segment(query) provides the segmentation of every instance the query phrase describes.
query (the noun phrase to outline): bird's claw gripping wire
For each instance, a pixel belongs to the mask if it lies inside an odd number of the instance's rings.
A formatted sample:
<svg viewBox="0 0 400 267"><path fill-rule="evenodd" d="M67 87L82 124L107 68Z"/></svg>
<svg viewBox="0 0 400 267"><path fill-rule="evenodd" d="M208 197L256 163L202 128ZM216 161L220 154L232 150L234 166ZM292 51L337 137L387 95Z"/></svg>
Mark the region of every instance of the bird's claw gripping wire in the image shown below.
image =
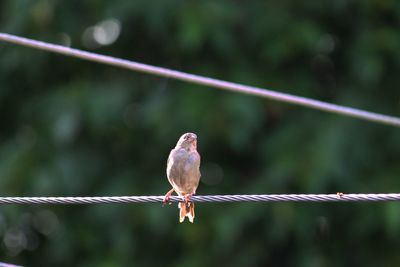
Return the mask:
<svg viewBox="0 0 400 267"><path fill-rule="evenodd" d="M174 189L172 189L166 193L162 202L162 206L164 206L168 203L169 204L171 204L170 199L171 196L174 191Z"/></svg>
<svg viewBox="0 0 400 267"><path fill-rule="evenodd" d="M193 194L187 194L185 195L184 196L184 203L186 203L190 202L190 199Z"/></svg>
<svg viewBox="0 0 400 267"><path fill-rule="evenodd" d="M171 204L170 199L171 196L174 191L174 189L172 189L166 193L163 199L162 204L164 207L167 204ZM183 202L185 203L189 203L190 201L190 199L193 194L187 194L183 196Z"/></svg>
<svg viewBox="0 0 400 267"><path fill-rule="evenodd" d="M342 199L342 198L344 194L344 193L341 192L337 192L336 194L338 199Z"/></svg>

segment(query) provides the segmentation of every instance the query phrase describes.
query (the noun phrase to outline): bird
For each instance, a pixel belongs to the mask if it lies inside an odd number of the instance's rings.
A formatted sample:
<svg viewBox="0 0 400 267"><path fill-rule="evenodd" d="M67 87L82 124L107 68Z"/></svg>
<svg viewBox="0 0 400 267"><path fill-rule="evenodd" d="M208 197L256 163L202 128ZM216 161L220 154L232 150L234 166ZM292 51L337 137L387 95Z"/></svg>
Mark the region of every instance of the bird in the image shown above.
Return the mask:
<svg viewBox="0 0 400 267"><path fill-rule="evenodd" d="M192 224L195 218L194 203L190 201L190 197L195 194L200 180L200 162L201 160L200 155L197 151L197 135L193 133L185 133L179 139L174 149L171 150L167 162L167 167L166 171L168 180L172 187L172 189L166 193L163 202L165 204L169 201L170 197L174 191L180 196L184 196L184 202L179 202L178 206L180 210L179 215L179 222L182 223L186 216Z"/></svg>

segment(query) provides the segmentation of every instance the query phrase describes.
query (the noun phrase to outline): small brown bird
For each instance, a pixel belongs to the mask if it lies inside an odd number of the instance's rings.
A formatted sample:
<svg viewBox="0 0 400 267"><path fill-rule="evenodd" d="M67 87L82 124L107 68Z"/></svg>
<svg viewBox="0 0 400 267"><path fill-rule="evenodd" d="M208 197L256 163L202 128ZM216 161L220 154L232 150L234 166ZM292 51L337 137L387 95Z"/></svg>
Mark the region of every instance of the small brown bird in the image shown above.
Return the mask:
<svg viewBox="0 0 400 267"><path fill-rule="evenodd" d="M167 192L164 198L164 204L168 202L171 195L174 191L180 196L184 196L184 203L180 202L178 206L180 210L180 222L184 221L186 216L192 224L195 216L194 207L194 203L189 201L190 197L195 193L198 186L201 174L199 169L200 165L200 156L197 150L197 136L193 133L186 133L181 136L174 149L171 150L167 163L167 176L168 180L172 186L171 190Z"/></svg>

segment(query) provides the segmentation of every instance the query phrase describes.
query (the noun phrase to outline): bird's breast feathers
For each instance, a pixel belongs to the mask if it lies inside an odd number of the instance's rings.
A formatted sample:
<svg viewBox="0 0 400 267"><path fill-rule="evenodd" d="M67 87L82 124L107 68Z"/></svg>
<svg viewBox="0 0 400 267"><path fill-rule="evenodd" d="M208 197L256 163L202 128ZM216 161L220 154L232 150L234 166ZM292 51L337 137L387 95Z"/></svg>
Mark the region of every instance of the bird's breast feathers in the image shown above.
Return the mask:
<svg viewBox="0 0 400 267"><path fill-rule="evenodd" d="M191 193L196 190L200 177L199 164L200 166L200 157L197 151L188 151L184 149L173 149L170 154L168 161L167 168L167 175L170 182L178 193Z"/></svg>

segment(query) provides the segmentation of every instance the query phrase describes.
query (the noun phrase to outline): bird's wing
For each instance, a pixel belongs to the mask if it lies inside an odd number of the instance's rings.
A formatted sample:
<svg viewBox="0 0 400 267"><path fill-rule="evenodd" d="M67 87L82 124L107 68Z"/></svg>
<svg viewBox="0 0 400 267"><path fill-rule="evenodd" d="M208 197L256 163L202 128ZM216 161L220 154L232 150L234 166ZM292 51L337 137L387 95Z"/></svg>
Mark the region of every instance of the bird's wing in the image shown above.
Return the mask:
<svg viewBox="0 0 400 267"><path fill-rule="evenodd" d="M187 160L189 156L189 153L184 149L173 149L170 153L167 163L167 177L170 183L177 192L178 193L177 189L182 182L184 169L184 165Z"/></svg>
<svg viewBox="0 0 400 267"><path fill-rule="evenodd" d="M201 160L200 155L197 151L194 151L190 153L188 160L192 165L193 163L193 169L195 169L198 173L197 175L200 179L201 174L200 173L200 164Z"/></svg>
<svg viewBox="0 0 400 267"><path fill-rule="evenodd" d="M195 193L199 183L201 175L200 170L200 163L201 159L199 153L196 151L192 151L194 152L191 152L187 161L191 167L190 176L189 174L190 180L190 184L191 190Z"/></svg>

